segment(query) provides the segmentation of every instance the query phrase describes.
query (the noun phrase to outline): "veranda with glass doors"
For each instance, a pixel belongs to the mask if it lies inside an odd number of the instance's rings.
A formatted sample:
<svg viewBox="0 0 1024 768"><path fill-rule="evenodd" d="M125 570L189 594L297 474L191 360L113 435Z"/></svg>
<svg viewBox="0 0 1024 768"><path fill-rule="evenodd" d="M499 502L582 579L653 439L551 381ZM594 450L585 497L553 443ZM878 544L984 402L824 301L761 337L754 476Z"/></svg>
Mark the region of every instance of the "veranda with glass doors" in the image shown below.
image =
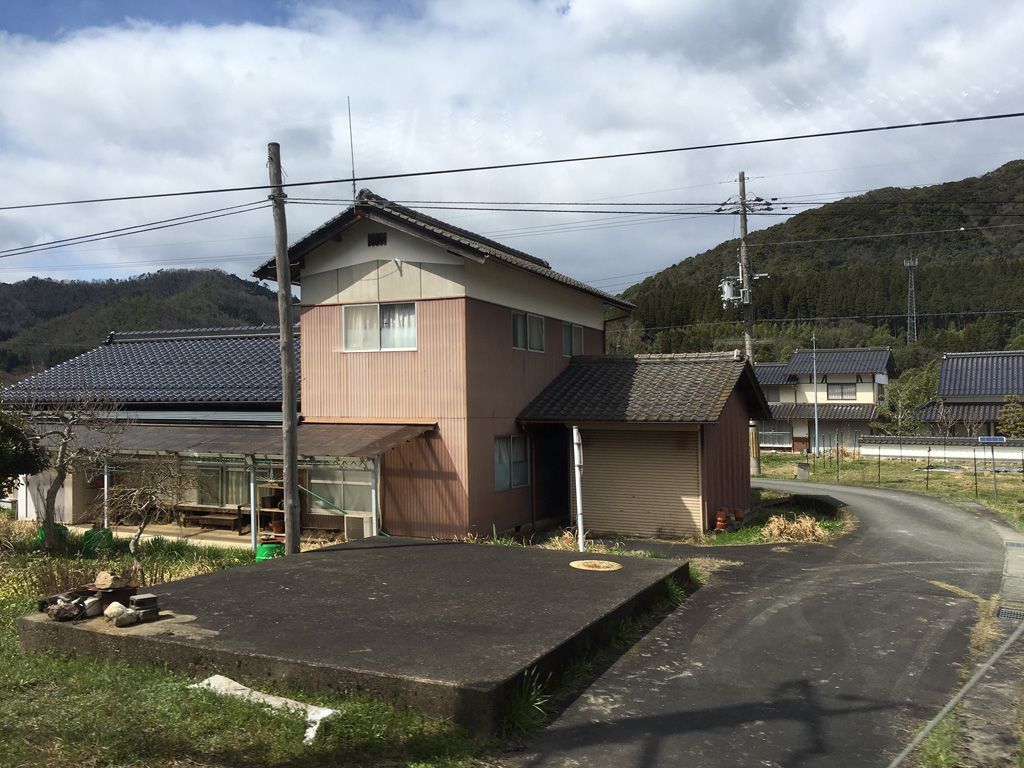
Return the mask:
<svg viewBox="0 0 1024 768"><path fill-rule="evenodd" d="M254 497L259 530L271 531L283 517L283 477L281 464L257 461L248 465L244 459L220 458L177 460L173 457L151 457L126 458L95 469L91 505L97 518L102 510L104 525L108 524L109 493L103 493L104 486L111 491L141 480L139 470L147 462L176 462L160 481L160 495L167 506L169 518L152 521L230 527L243 535L250 528ZM375 472L372 461L352 458L335 462L300 465L298 475L301 528L343 533L348 540L374 535Z"/></svg>

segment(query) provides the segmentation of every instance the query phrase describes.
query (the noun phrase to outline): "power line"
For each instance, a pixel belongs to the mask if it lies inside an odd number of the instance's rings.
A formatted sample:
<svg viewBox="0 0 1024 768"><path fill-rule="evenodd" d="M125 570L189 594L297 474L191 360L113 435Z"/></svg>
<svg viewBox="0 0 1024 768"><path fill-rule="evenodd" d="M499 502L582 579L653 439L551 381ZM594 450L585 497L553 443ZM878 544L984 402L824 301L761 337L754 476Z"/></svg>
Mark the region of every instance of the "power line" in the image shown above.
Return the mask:
<svg viewBox="0 0 1024 768"><path fill-rule="evenodd" d="M177 226L211 220L267 208L270 204L263 201L250 203L154 222L53 241L36 245L19 247L0 251L0 258L7 258L94 242L165 229Z"/></svg>
<svg viewBox="0 0 1024 768"><path fill-rule="evenodd" d="M883 313L872 314L789 318L763 318L756 321L756 325L768 325L790 323L827 322L847 320L894 319L906 319L906 313L887 314ZM625 328L606 328L607 331L622 333L642 333L650 331L677 330L692 328L724 326L738 326L742 324L741 320L727 320L667 326L655 326L647 327L641 326ZM927 313L918 313L917 317L951 317L997 315L1024 315L1024 308L1011 310L997 310L951 311Z"/></svg>
<svg viewBox="0 0 1024 768"><path fill-rule="evenodd" d="M449 169L287 183L282 187L293 188L322 185L445 175L473 172L503 170L615 159L621 159L714 149L742 147L801 140L866 134L916 128L983 122L1024 117L1024 112L1002 114L920 122L792 135L651 150L565 158L549 160L462 167ZM8 206L0 207L2 211L84 204L178 197L184 196L269 190L269 184L227 188L210 188L190 191L133 195Z"/></svg>

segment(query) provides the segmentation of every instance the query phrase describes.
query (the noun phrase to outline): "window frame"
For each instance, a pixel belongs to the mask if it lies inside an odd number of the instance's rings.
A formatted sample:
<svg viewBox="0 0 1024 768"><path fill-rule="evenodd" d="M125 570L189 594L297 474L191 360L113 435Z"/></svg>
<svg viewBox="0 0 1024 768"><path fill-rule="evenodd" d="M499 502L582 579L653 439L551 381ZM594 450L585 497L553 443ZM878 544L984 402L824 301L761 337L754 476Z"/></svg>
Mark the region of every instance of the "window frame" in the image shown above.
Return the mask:
<svg viewBox="0 0 1024 768"><path fill-rule="evenodd" d="M562 353L563 357L571 357L584 354L584 330L582 326L566 322L562 322Z"/></svg>
<svg viewBox="0 0 1024 768"><path fill-rule="evenodd" d="M855 401L857 398L857 387L856 383L826 383L826 400L849 401ZM834 397L833 391L838 390L840 394ZM847 396L846 392L852 392L852 396Z"/></svg>
<svg viewBox="0 0 1024 768"><path fill-rule="evenodd" d="M545 353L545 336L546 332L544 316L517 310L512 310L511 314L512 320L512 348L517 350L541 353ZM531 329L536 327L531 321L539 322L540 336L539 334L540 343L539 347L533 346L531 338Z"/></svg>
<svg viewBox="0 0 1024 768"><path fill-rule="evenodd" d="M506 435L504 436L495 436L494 441L494 492L500 492L529 486L532 480L531 471L531 445L528 435ZM507 477L507 484L503 482L499 484L499 445L506 445L506 454L508 458L507 472L502 472L502 478ZM515 446L521 446L522 458L517 460ZM517 475L517 463L520 467Z"/></svg>
<svg viewBox="0 0 1024 768"><path fill-rule="evenodd" d="M352 514L356 515L372 513L372 474L370 470L355 470L330 467L312 467L307 469L306 482L308 506L310 514L348 515ZM309 492L327 499L328 495L315 489L325 487L340 488L342 501L340 511L332 506L325 506L323 502ZM357 489L370 489L362 494L367 497L367 509L359 508L356 498L350 498L350 494L355 494Z"/></svg>
<svg viewBox="0 0 1024 768"><path fill-rule="evenodd" d="M758 421L758 436L760 446L768 448L791 448L793 443L792 426L790 422L786 420L767 419Z"/></svg>
<svg viewBox="0 0 1024 768"><path fill-rule="evenodd" d="M343 351L347 353L386 352L418 351L418 301L396 301L394 302L380 302L343 305L342 340ZM408 347L383 346L384 330L383 326L384 308L396 307L404 305L412 306L414 344ZM369 307L376 307L376 330L377 346L365 348L350 348L347 322L347 314L350 309L363 309Z"/></svg>

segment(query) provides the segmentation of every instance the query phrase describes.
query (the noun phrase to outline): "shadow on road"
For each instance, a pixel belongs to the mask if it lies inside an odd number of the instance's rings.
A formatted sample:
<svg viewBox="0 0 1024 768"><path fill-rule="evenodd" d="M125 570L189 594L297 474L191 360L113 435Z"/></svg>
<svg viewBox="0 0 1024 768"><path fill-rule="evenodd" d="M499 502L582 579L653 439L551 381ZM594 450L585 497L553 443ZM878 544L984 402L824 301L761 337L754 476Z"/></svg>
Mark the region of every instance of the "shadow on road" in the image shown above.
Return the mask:
<svg viewBox="0 0 1024 768"><path fill-rule="evenodd" d="M764 763L791 768L806 764L809 758L822 757L832 754L839 758L836 750L830 748L827 732L828 720L859 713L898 710L899 704L867 700L852 696L831 696L839 705L824 702L809 679L793 679L777 686L769 700L677 712L669 715L611 719L550 731L538 750L529 756L526 764L534 766L573 764L570 752L576 744L587 748L635 745L639 751L631 765L646 768L671 764L672 758L681 759L697 756L664 754L666 740L680 734L727 729L737 732L732 745L751 735L747 758L755 758L764 744L743 726L762 727L764 731L777 731L785 723L796 724L797 730L788 741L787 755ZM722 760L730 760L726 755L719 755ZM761 759L771 760L768 755L761 755Z"/></svg>

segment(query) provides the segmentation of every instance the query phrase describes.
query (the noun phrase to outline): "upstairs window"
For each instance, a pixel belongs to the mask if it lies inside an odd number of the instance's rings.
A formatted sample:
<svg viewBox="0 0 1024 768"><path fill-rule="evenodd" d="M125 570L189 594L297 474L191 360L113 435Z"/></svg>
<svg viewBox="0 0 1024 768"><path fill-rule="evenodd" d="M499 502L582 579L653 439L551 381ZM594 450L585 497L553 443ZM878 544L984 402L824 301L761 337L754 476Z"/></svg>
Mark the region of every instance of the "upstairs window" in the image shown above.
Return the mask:
<svg viewBox="0 0 1024 768"><path fill-rule="evenodd" d="M415 350L417 346L416 302L355 305L344 306L343 318L345 351L378 351Z"/></svg>
<svg viewBox="0 0 1024 768"><path fill-rule="evenodd" d="M827 386L827 399L832 400L856 400L856 384L851 383L847 384L837 384L829 383Z"/></svg>
<svg viewBox="0 0 1024 768"><path fill-rule="evenodd" d="M512 311L512 347L516 349L538 352L544 352L544 317L526 313Z"/></svg>
<svg viewBox="0 0 1024 768"><path fill-rule="evenodd" d="M584 332L581 326L565 323L562 324L562 336L563 356L569 357L583 354L583 340Z"/></svg>
<svg viewBox="0 0 1024 768"><path fill-rule="evenodd" d="M530 480L528 437L519 435L496 437L494 443L495 492L528 485Z"/></svg>

